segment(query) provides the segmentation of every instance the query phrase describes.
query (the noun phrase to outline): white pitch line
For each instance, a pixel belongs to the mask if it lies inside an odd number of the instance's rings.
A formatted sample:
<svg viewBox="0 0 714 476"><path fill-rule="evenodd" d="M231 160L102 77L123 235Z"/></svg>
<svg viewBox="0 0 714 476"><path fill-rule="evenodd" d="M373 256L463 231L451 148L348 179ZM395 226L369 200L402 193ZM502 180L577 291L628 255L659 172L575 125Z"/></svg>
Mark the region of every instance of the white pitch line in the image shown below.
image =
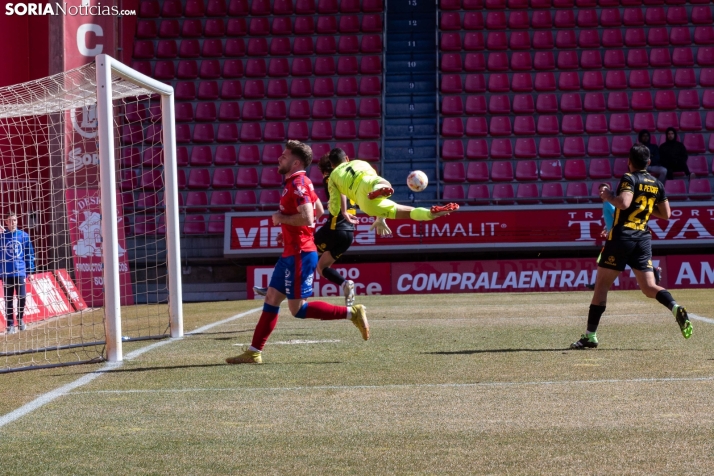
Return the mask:
<svg viewBox="0 0 714 476"><path fill-rule="evenodd" d="M66 395L75 389L91 382L103 374L116 369L122 366L123 361L106 363L103 367L76 380L42 395L34 400L7 414L0 416L0 428L24 416L62 396ZM206 325L186 334L189 335L199 334L212 328L235 320L262 309L261 306L217 322ZM149 351L181 339L170 339L159 341L131 352L124 356L124 361L132 360Z"/></svg>
<svg viewBox="0 0 714 476"><path fill-rule="evenodd" d="M545 381L510 382L447 383L439 384L398 384L342 386L338 385L322 386L269 387L206 388L162 389L107 390L80 392L74 392L70 395L95 394L134 394L208 392L265 391L273 392L278 391L334 390L371 390L394 389L431 388L461 388L494 387L544 386L567 385L602 384L641 383L697 382L714 381L714 376L706 377L684 377L678 378L674 377L652 378L618 379L583 380Z"/></svg>
<svg viewBox="0 0 714 476"><path fill-rule="evenodd" d="M697 315L692 313L688 313L689 318L704 322L711 324L714 324L714 319L709 318Z"/></svg>

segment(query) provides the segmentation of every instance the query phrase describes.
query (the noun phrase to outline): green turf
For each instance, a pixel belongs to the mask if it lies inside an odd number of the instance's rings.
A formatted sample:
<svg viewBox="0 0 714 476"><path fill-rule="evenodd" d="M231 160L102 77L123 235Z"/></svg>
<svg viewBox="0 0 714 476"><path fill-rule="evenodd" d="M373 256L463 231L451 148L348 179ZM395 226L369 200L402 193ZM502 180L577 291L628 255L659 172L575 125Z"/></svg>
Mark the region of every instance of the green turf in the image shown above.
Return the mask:
<svg viewBox="0 0 714 476"><path fill-rule="evenodd" d="M575 352L567 348L583 331L591 293L492 294L365 297L373 338L365 343L352 323L292 319L284 308L280 321L265 350L263 366L226 366L222 362L250 341L258 312L158 348L0 429L0 469L6 474L675 474L710 474L714 464L714 409L710 399L714 388L714 325L693 320L694 337L684 340L670 312L637 292L613 292L599 332L600 348ZM1 413L6 413L39 395L101 366L95 365L3 375ZM186 332L261 305L257 301L228 303L194 304L185 306ZM713 319L711 289L672 292L690 311ZM280 345L291 340L340 341L315 344ZM148 343L131 343L126 352Z"/></svg>

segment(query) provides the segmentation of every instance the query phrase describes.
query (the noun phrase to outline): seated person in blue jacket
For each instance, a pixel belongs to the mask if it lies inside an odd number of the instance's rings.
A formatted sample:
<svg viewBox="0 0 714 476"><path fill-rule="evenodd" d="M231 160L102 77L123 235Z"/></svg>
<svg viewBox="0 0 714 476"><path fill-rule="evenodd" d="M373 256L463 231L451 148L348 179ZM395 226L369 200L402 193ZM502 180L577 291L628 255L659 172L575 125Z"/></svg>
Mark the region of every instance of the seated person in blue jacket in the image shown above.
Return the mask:
<svg viewBox="0 0 714 476"><path fill-rule="evenodd" d="M35 273L35 253L29 235L24 231L17 229L17 215L11 211L6 217L5 228L0 226L0 279L2 279L6 309L7 329L7 334L17 333L18 329L24 331L26 327L23 317L26 295L26 279L29 273ZM13 311L13 297L16 292L18 297L17 324L15 322Z"/></svg>

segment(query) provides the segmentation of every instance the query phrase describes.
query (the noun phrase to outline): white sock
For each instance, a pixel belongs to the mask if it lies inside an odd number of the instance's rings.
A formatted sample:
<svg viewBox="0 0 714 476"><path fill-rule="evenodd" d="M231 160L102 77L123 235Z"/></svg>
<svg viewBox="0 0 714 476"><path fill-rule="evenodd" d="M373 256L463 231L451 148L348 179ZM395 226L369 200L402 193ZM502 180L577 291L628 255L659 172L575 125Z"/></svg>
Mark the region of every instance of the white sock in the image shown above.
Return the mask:
<svg viewBox="0 0 714 476"><path fill-rule="evenodd" d="M346 319L350 320L352 316L352 312L351 307L347 307L347 314Z"/></svg>
<svg viewBox="0 0 714 476"><path fill-rule="evenodd" d="M258 352L258 353L262 352L262 351L252 346L249 346L248 350L254 352Z"/></svg>

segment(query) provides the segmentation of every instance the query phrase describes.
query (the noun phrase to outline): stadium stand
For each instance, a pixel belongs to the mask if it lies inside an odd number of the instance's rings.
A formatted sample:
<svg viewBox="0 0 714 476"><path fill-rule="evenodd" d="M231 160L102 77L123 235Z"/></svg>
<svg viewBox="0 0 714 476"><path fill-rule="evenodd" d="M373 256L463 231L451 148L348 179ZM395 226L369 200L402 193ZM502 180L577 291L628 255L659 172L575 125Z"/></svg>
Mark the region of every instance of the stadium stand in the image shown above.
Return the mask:
<svg viewBox="0 0 714 476"><path fill-rule="evenodd" d="M677 177L667 187L676 199L710 197L711 157L702 155L714 152L714 110L714 69L714 33L712 7L704 2L664 1L578 1L556 8L547 0L542 9L533 2L505 2L499 11L456 0L439 1L439 104L440 160L452 170L467 170L466 179L472 183L466 198L471 204L538 203L584 203L596 197L596 184L604 179L619 178L626 170L626 156L640 129L648 129L660 143L667 127L675 127L690 154L689 165L695 176L689 183ZM504 182L518 184L514 196ZM473 161L486 161L490 166L472 166ZM466 104L488 105L480 109Z"/></svg>

